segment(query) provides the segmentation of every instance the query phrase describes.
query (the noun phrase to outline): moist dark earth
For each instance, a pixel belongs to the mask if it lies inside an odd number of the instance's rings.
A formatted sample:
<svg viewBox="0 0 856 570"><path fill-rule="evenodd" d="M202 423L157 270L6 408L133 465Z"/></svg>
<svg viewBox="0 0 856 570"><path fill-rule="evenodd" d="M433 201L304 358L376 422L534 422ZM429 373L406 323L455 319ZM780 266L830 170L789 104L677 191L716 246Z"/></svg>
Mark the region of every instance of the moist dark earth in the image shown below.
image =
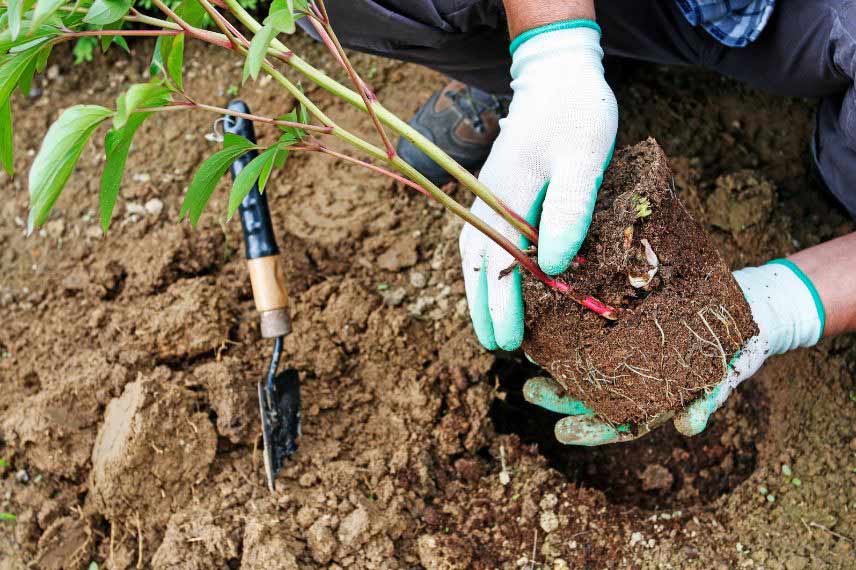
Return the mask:
<svg viewBox="0 0 856 570"><path fill-rule="evenodd" d="M856 531L856 344L850 335L775 359L740 388L702 436L685 440L668 425L636 443L592 450L563 448L551 439L555 416L524 403L519 388L538 371L517 354L489 354L479 347L468 325L457 245L460 222L433 204L353 166L298 154L267 186L293 300L294 332L286 343L285 360L303 376L304 425L301 449L278 478L279 493L272 498L264 483L255 390L271 348L260 340L236 222L222 225L228 196L225 182L196 231L176 223L182 194L197 166L218 147L203 136L212 129L214 115L173 113L152 119L134 144L113 228L105 239L98 228L97 197L103 158L103 133L93 139L44 230L25 238L26 176L2 177L0 390L0 511L16 515L16 522L0 522L0 569L153 568L157 569L474 568L768 568L772 569L853 568ZM774 98L700 72L624 65L608 72L623 108L619 147L655 137L670 158L677 194L733 269L764 261L854 230L854 225L813 179L808 158L813 102ZM150 49L136 42L131 57L111 52L85 67L73 67L69 51L57 50L36 96L14 100L17 172L25 173L48 126L62 108L81 102L111 105L123 86L145 79ZM354 62L389 108L407 118L444 78L408 65L360 56ZM217 50L192 46L186 87L200 100L221 105L240 84L241 65ZM259 81L239 90L252 109L271 116L290 110L291 102L271 84ZM308 85L308 93L344 123L370 139L373 131L355 112ZM320 48L300 39L295 45L311 61L324 61ZM453 196L469 203L466 193L450 186ZM275 133L259 128L263 144Z"/></svg>

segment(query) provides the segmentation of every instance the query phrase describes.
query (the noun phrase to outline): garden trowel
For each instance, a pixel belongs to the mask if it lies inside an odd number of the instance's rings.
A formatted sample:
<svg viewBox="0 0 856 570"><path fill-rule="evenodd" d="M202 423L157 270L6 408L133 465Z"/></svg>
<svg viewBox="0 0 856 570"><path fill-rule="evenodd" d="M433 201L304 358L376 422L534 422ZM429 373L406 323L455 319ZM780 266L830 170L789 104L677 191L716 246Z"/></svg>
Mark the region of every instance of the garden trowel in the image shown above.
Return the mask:
<svg viewBox="0 0 856 570"><path fill-rule="evenodd" d="M269 489L275 492L275 477L287 459L297 451L297 439L300 434L300 390L298 372L292 368L277 372L282 351L284 337L291 332L291 323L287 307L288 303L281 257L276 242L266 196L260 192L257 182L240 205L239 209L245 244L245 250L255 304L260 316L261 336L274 340L273 354L266 376L258 385L258 391L264 450L265 471ZM226 116L223 120L224 131L244 137L253 143L256 142L252 121L240 117ZM238 158L231 166L232 177L236 177L258 154L254 149ZM228 106L230 111L247 114L249 110L244 101L234 100Z"/></svg>

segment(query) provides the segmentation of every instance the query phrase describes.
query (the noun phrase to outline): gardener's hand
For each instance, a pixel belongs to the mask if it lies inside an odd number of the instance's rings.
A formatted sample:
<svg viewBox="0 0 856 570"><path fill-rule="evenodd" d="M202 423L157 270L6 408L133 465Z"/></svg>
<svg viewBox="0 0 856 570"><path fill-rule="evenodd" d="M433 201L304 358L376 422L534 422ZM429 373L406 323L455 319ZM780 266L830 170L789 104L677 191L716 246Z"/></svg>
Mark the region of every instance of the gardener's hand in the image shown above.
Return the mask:
<svg viewBox="0 0 856 570"><path fill-rule="evenodd" d="M736 386L753 375L770 355L776 355L800 347L812 346L820 339L825 327L825 312L819 296L813 284L797 266L786 260L775 260L761 267L744 269L733 273L743 292L760 333L747 341L729 365L726 377L708 393L693 402L674 417L675 428L687 436L696 435L704 430L711 415L724 404ZM643 435L671 418L674 414L662 414L647 425L638 426L634 435L629 426L612 427L600 421L582 403L560 395L563 391L553 379L539 377L529 380L524 387L524 397L533 404L569 416L556 423L555 436L563 444L591 446L631 440Z"/></svg>
<svg viewBox="0 0 856 570"><path fill-rule="evenodd" d="M604 77L599 27L590 19L553 23L521 34L512 43L513 64L511 70L514 94L507 117L500 122L501 130L479 179L513 210L533 224L539 223L538 263L547 274L558 274L565 270L583 242L590 224L597 193L614 146L618 120L617 102ZM512 265L513 257L468 224L461 234L460 243L467 296L472 319L478 339L486 348L512 350L519 347L523 338L523 305L519 269L500 279L500 272ZM521 241L520 233L478 199L472 209L473 213L516 243Z"/></svg>

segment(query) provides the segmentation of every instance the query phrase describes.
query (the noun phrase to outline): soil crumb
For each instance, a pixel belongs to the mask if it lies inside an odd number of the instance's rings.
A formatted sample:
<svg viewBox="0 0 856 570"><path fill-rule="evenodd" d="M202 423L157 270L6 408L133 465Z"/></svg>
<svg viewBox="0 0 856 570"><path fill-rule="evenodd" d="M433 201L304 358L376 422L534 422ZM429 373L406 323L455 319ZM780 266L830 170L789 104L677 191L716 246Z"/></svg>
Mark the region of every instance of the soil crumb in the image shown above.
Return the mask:
<svg viewBox="0 0 856 570"><path fill-rule="evenodd" d="M645 423L661 413L679 409L725 377L727 364L743 343L757 332L748 306L736 282L702 226L691 217L674 192L671 173L665 153L653 139L618 151L605 175L589 234L579 253L582 259L561 276L581 295L591 295L622 311L615 322L609 322L527 275L524 280L527 333L523 349L550 372L569 395L583 401L601 417L612 424Z"/></svg>

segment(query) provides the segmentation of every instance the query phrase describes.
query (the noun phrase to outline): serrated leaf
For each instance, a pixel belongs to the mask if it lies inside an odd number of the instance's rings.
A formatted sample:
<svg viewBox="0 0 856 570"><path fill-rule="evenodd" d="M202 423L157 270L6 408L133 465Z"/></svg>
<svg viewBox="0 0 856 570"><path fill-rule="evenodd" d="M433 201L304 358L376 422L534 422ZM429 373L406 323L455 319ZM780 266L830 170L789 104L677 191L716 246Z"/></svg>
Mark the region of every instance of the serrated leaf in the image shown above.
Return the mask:
<svg viewBox="0 0 856 570"><path fill-rule="evenodd" d="M38 54L38 50L30 50L15 55L6 59L0 66L0 103L5 102L9 97L23 75L33 62Z"/></svg>
<svg viewBox="0 0 856 570"><path fill-rule="evenodd" d="M273 164L277 149L275 145L253 159L249 164L244 167L234 181L230 194L227 212L227 221L230 220L244 199L250 192L256 183L259 182L259 192L263 191L260 177L263 171L267 168L269 174L270 168Z"/></svg>
<svg viewBox="0 0 856 570"><path fill-rule="evenodd" d="M43 224L71 174L84 147L93 132L101 123L112 115L112 110L96 105L78 105L66 109L55 123L51 125L33 162L29 174L30 209L28 224L28 232Z"/></svg>
<svg viewBox="0 0 856 570"><path fill-rule="evenodd" d="M86 15L83 21L90 24L97 25L106 25L114 22L125 16L128 12L132 4L132 0L95 0Z"/></svg>
<svg viewBox="0 0 856 570"><path fill-rule="evenodd" d="M102 229L105 235L109 229L113 211L120 188L130 147L136 132L142 124L152 113L137 113L128 118L121 128L112 128L105 137L105 148L106 160L104 170L102 175L99 202L100 217Z"/></svg>
<svg viewBox="0 0 856 570"><path fill-rule="evenodd" d="M13 127L11 109L11 103L8 98L4 103L0 104L0 164L10 177L14 175L13 148Z"/></svg>
<svg viewBox="0 0 856 570"><path fill-rule="evenodd" d="M245 82L251 76L255 81L264 62L268 47L272 40L276 35L276 31L272 26L265 24L260 28L251 41L247 56L246 57L243 71L242 82Z"/></svg>
<svg viewBox="0 0 856 570"><path fill-rule="evenodd" d="M159 83L153 82L133 85L117 99L117 109L113 121L113 125L115 129L121 129L129 119L130 115L138 109L148 107L159 107L164 105L170 101L170 93L169 89Z"/></svg>
<svg viewBox="0 0 856 570"><path fill-rule="evenodd" d="M59 8L64 4L66 0L38 0L35 5L29 29L29 33L31 34L36 30L52 16L56 13Z"/></svg>
<svg viewBox="0 0 856 570"><path fill-rule="evenodd" d="M186 193L180 214L182 220L189 216L192 224L195 227L217 184L233 161L254 147L251 142L235 135L226 134L224 139L228 140L231 136L244 142L232 141L232 145L217 152L206 160L197 171Z"/></svg>
<svg viewBox="0 0 856 570"><path fill-rule="evenodd" d="M247 139L239 135L232 133L225 133L223 139L223 145L224 149L226 149L235 146L241 147L247 144L253 144Z"/></svg>

